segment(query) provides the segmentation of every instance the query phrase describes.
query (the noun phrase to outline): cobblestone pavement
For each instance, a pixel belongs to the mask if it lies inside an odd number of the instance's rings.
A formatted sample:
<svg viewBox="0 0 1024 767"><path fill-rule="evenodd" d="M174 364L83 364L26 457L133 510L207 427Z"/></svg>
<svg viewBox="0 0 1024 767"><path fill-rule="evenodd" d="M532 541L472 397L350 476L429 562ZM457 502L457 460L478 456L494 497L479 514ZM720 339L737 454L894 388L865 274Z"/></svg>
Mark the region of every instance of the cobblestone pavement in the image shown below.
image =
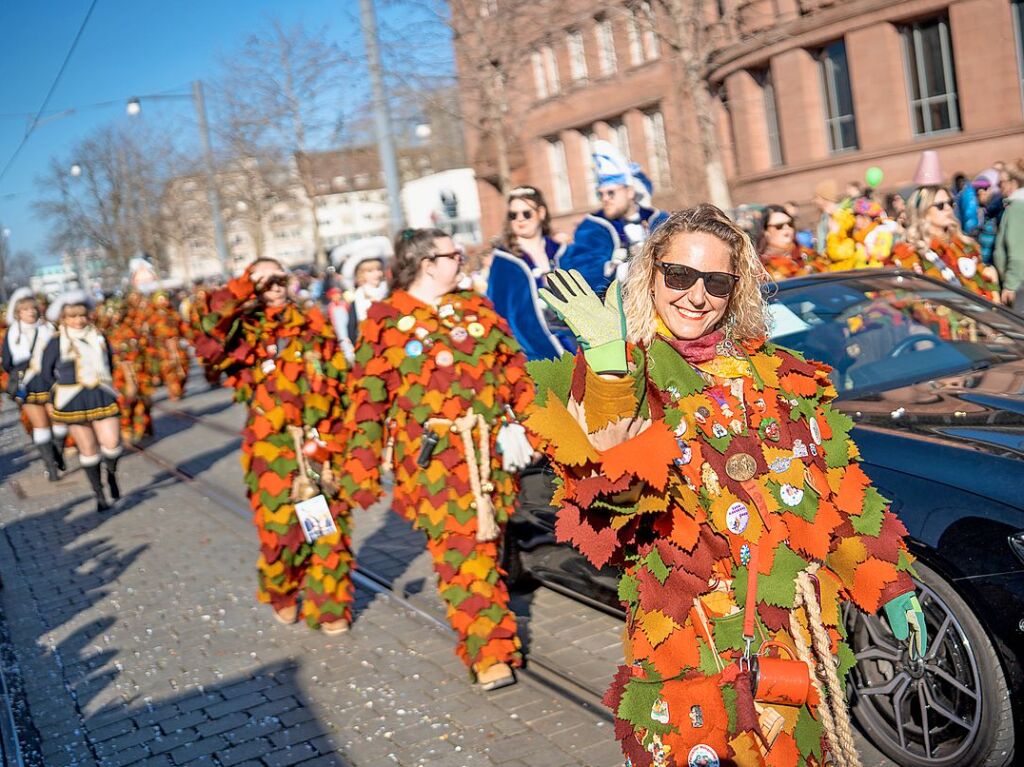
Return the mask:
<svg viewBox="0 0 1024 767"><path fill-rule="evenodd" d="M201 383L186 400L157 408L157 440L122 462L126 497L113 515L94 515L85 480L78 471L50 486L25 454L27 442L8 411L0 419L0 480L15 482L0 494L2 605L35 728L28 736L30 765L412 765L601 766L622 764L606 712L594 704L621 658L621 621L543 588L512 598L533 667L557 667L558 675L523 676L518 686L486 695L470 687L447 632L436 625L443 612L421 536L382 504L355 517L355 542L359 566L403 597L399 600L365 587L357 589L357 616L350 635L329 639L300 626L282 627L253 599L256 538L248 521L237 449L242 413L225 391L206 391ZM173 466L196 480L182 483ZM867 764L887 764L865 751Z"/></svg>

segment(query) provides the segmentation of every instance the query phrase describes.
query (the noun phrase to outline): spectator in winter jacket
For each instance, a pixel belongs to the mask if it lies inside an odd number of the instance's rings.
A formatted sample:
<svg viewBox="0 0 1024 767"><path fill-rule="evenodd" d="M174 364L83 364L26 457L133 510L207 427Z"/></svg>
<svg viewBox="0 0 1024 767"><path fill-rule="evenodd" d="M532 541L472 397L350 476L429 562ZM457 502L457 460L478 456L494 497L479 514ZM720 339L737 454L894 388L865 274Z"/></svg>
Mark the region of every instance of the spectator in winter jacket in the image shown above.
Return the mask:
<svg viewBox="0 0 1024 767"><path fill-rule="evenodd" d="M961 230L970 237L976 238L980 227L979 202L975 188L966 175L958 172L954 177L954 195L957 206L957 213L961 226Z"/></svg>
<svg viewBox="0 0 1024 767"><path fill-rule="evenodd" d="M1010 306L1019 312L1024 310L1024 169L1018 166L1009 166L1000 172L1000 189L1005 200L1005 208L999 228L993 256L994 262L1002 277L1002 298L1004 305Z"/></svg>
<svg viewBox="0 0 1024 767"><path fill-rule="evenodd" d="M992 263L996 236L1003 212L1003 199L999 186L999 172L994 168L989 168L978 175L972 183L977 192L979 204L979 216L981 223L977 238L981 249L983 261L988 264Z"/></svg>

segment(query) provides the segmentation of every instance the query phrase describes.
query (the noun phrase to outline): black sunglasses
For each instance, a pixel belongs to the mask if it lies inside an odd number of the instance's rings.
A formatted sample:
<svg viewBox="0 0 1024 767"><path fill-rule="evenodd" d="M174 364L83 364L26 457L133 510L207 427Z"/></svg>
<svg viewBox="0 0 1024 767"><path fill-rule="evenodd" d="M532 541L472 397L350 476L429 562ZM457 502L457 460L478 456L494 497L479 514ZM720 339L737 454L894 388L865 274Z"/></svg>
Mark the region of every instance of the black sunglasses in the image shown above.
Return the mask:
<svg viewBox="0 0 1024 767"><path fill-rule="evenodd" d="M507 215L509 221L514 221L520 217L524 220L528 221L532 219L533 215L533 210L514 211L510 210Z"/></svg>
<svg viewBox="0 0 1024 767"><path fill-rule="evenodd" d="M663 273L666 286L673 290L687 290L693 286L698 279L703 279L705 289L710 295L721 298L728 297L734 289L739 280L739 276L725 272L704 272L685 265L669 263L662 261L655 261L655 266Z"/></svg>
<svg viewBox="0 0 1024 767"><path fill-rule="evenodd" d="M934 208L941 211L948 207L952 209L954 208L954 203L951 201L942 201L931 204Z"/></svg>
<svg viewBox="0 0 1024 767"><path fill-rule="evenodd" d="M784 228L793 228L793 221L785 221L778 223L770 223L766 225L766 228L780 230Z"/></svg>

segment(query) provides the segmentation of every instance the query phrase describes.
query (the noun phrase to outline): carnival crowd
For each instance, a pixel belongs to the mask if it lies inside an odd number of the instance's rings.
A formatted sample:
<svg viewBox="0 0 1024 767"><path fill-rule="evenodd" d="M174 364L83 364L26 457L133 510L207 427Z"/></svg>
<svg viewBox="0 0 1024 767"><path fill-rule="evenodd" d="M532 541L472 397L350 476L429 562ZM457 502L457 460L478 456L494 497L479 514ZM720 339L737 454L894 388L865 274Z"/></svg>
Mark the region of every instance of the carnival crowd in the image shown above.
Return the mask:
<svg viewBox="0 0 1024 767"><path fill-rule="evenodd" d="M770 343L763 287L768 282L822 271L900 267L954 284L996 303L1019 307L1024 299L1024 167L1002 163L947 185L934 153L925 153L908 197L825 181L813 191L818 220L802 221L793 203L743 209L733 218L707 203L669 214L650 206L650 184L610 144L597 141L594 158L601 208L583 219L570 241L552 231L544 195L531 185L510 190L505 231L473 280L460 247L441 229L405 230L390 247L359 250L323 279L290 273L274 259L260 258L223 286L199 286L187 296L137 290L99 302L80 290L47 302L22 288L8 302L3 349L4 389L17 404L51 482L67 470L66 447L73 444L102 513L120 498L116 471L123 443L142 444L151 433L153 392L162 384L172 400L184 395L192 348L210 386L229 386L246 410L241 459L258 538L257 595L277 620L339 635L352 621L352 531L358 512L390 493L390 507L423 533L462 658L474 682L487 691L512 684L523 657L499 554L503 531L528 481L558 508L557 534L597 566L615 565L625 614L624 657L606 696L627 765L856 765L842 678L854 663L840 619L844 603L885 615L895 637L922 656L928 652L928 629L914 590L905 529L866 477L826 366Z"/></svg>

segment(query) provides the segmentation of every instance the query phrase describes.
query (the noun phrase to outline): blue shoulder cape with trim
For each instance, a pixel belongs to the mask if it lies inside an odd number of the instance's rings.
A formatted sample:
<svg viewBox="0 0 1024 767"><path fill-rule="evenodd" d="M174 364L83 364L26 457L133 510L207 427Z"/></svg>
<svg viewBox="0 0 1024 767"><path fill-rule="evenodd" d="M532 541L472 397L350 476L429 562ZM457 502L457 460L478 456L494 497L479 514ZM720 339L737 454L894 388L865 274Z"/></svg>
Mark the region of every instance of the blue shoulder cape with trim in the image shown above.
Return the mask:
<svg viewBox="0 0 1024 767"><path fill-rule="evenodd" d="M605 264L610 260L617 249L628 246L628 239L625 235L625 226L631 222L621 219L609 220L600 210L586 216L579 224L574 234L574 241L568 248L560 263L560 268L578 270L584 278L599 295L603 295L614 276L614 271L610 274L605 274ZM646 222L650 233L668 218L668 214L660 210L640 207L639 211L641 221Z"/></svg>
<svg viewBox="0 0 1024 767"><path fill-rule="evenodd" d="M501 248L495 248L488 278L487 296L493 303L496 310L509 324L513 335L522 347L529 360L554 359L559 357L565 352L575 353L577 344L574 336L565 326L559 324L557 318L539 298L537 280L533 275L531 265L523 256L511 253ZM558 268L565 247L547 237L546 247L552 268Z"/></svg>

